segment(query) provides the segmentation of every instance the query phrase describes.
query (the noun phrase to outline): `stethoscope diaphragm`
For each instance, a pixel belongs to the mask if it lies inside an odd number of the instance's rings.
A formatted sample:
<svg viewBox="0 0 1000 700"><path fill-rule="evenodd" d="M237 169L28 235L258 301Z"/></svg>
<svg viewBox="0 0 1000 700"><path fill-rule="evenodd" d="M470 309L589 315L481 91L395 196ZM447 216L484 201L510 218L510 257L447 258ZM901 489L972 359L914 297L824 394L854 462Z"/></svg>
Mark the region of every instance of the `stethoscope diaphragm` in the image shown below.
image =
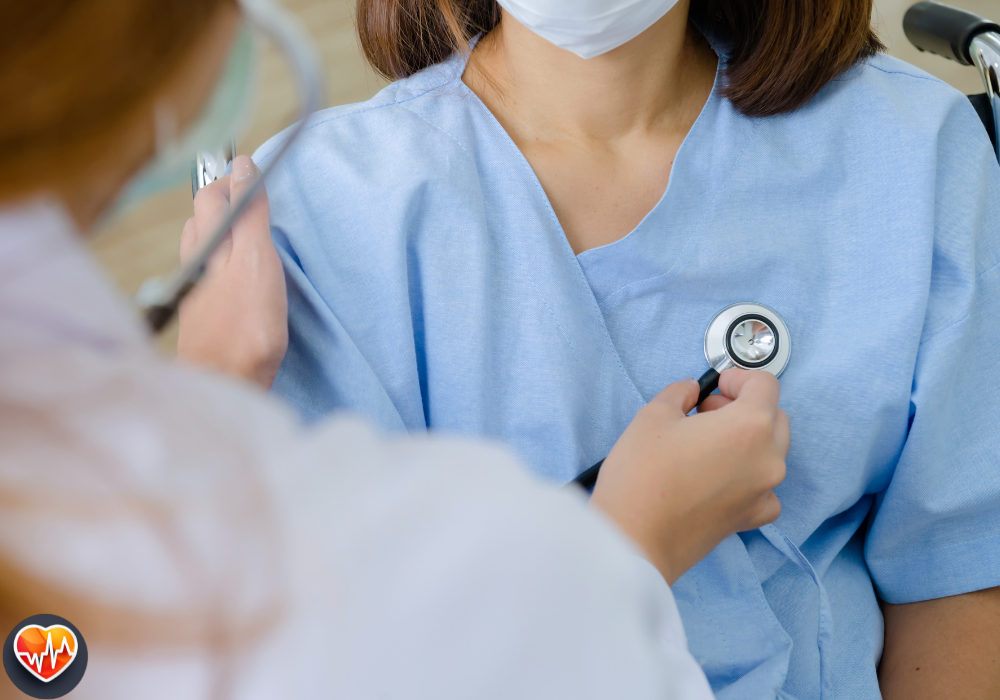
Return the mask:
<svg viewBox="0 0 1000 700"><path fill-rule="evenodd" d="M778 377L782 374L790 359L791 343L788 329L780 315L772 309L761 304L746 302L731 305L720 311L711 321L706 332L704 342L704 352L710 368L698 381L701 389L698 401L699 404L717 388L720 374L730 368L756 369L766 371Z"/></svg>
<svg viewBox="0 0 1000 700"><path fill-rule="evenodd" d="M704 350L709 366L719 372L734 367L765 370L779 377L788 364L791 348L790 336L786 325L778 313L762 304L752 303L738 303L725 308L712 319L705 333Z"/></svg>

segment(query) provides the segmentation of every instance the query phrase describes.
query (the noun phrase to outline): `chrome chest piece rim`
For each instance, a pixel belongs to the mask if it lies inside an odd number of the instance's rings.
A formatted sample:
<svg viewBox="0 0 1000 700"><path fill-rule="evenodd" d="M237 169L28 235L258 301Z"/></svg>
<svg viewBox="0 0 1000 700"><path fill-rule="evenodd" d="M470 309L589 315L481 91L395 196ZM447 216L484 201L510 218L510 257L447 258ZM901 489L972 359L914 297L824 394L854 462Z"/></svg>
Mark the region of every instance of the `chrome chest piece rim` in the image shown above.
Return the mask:
<svg viewBox="0 0 1000 700"><path fill-rule="evenodd" d="M706 359L710 366L720 371L733 366L749 369L762 369L779 377L788 364L791 348L790 336L787 327L778 313L768 307L754 303L738 303L725 308L714 317L706 331L704 345Z"/></svg>

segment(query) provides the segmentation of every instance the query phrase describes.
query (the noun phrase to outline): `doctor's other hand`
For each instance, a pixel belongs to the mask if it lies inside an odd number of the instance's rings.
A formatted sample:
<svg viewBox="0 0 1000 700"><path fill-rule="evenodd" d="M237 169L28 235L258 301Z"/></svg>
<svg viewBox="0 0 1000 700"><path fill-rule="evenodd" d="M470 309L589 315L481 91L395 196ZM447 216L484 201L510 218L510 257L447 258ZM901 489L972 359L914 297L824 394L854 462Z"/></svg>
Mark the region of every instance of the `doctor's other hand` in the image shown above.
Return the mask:
<svg viewBox="0 0 1000 700"><path fill-rule="evenodd" d="M288 347L287 298L283 267L270 235L269 209L266 193L262 190L237 221L230 233L211 258L205 276L184 301L179 310L178 357L184 361L244 378L268 389L273 382ZM260 173L249 156L238 156L233 160L232 173L202 188L194 200L194 216L185 223L181 239L180 256L183 264L196 253L229 212L230 202L244 196Z"/></svg>
<svg viewBox="0 0 1000 700"><path fill-rule="evenodd" d="M611 516L636 543L640 545L670 585L728 536L775 521L782 509L773 489L784 479L790 436L788 416L777 407L780 392L777 379L767 372L732 369L723 373L718 384L723 396L709 404L718 408L687 416L697 402L699 387L693 380L671 384L639 411L604 462L590 502Z"/></svg>

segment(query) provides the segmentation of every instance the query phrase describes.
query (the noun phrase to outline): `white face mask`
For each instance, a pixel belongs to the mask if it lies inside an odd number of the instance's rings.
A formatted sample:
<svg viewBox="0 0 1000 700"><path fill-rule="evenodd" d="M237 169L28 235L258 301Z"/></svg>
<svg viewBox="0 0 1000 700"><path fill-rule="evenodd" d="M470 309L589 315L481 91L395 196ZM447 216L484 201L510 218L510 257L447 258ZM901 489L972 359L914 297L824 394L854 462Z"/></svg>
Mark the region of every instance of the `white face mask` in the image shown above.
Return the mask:
<svg viewBox="0 0 1000 700"><path fill-rule="evenodd" d="M583 58L591 58L616 48L636 37L661 18L676 4L677 0L498 0L499 4L519 22L546 40Z"/></svg>

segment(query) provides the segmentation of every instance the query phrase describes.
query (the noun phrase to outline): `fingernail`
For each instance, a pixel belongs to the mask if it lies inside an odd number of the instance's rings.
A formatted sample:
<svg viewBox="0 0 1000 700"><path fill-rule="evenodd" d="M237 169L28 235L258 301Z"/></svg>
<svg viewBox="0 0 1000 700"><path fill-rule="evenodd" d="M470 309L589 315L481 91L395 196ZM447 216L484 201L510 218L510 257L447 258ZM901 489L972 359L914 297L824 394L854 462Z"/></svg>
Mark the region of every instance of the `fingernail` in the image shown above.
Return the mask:
<svg viewBox="0 0 1000 700"><path fill-rule="evenodd" d="M247 179L256 174L256 168L252 160L249 156L237 156L232 163L232 172L233 182L239 182Z"/></svg>
<svg viewBox="0 0 1000 700"><path fill-rule="evenodd" d="M684 378L680 381L685 382L692 382L697 383L697 382L694 377L689 376Z"/></svg>

